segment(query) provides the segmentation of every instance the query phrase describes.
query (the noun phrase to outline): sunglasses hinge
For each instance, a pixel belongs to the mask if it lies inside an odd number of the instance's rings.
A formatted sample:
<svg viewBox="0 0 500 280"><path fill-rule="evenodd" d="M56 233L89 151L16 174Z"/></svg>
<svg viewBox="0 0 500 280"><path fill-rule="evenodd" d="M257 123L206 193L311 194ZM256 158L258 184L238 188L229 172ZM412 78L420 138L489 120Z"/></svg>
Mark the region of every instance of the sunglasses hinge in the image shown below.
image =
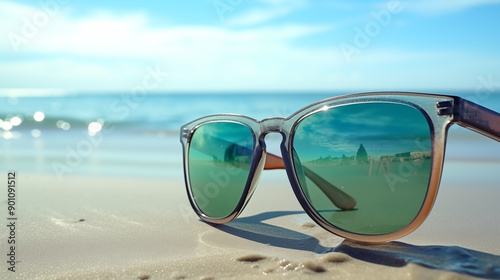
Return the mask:
<svg viewBox="0 0 500 280"><path fill-rule="evenodd" d="M452 116L454 112L453 101L449 100L451 101L447 101L437 102L436 104L437 114L440 116Z"/></svg>
<svg viewBox="0 0 500 280"><path fill-rule="evenodd" d="M183 139L187 139L188 136L190 132L190 129L186 128L183 128L181 132L181 138Z"/></svg>

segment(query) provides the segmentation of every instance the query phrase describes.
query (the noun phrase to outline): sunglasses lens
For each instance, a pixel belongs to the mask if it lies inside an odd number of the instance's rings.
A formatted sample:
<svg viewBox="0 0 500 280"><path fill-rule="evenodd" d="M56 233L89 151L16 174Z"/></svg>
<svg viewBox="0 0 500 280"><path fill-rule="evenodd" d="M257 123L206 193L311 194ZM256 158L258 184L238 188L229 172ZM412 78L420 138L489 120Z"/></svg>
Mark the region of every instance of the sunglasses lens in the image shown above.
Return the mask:
<svg viewBox="0 0 500 280"><path fill-rule="evenodd" d="M342 209L336 206L326 193L325 187L320 188L305 174L297 174L302 189L306 198L318 214L334 226L348 232L369 235L376 235L392 233L400 230L412 222L419 212L425 199L431 174L431 129L425 116L418 110L407 105L390 103L365 103L336 107L315 113L303 119L297 126L293 141L295 166L300 165L300 170L310 170L329 183L355 199L357 205L352 209Z"/></svg>
<svg viewBox="0 0 500 280"><path fill-rule="evenodd" d="M209 217L214 218L223 218L229 215L233 212L240 201L246 184L250 169L254 144L253 135L249 128L241 124L229 122L215 122L203 125L196 130L192 136L189 148L188 164L189 172L189 178L191 190L194 200L200 210Z"/></svg>

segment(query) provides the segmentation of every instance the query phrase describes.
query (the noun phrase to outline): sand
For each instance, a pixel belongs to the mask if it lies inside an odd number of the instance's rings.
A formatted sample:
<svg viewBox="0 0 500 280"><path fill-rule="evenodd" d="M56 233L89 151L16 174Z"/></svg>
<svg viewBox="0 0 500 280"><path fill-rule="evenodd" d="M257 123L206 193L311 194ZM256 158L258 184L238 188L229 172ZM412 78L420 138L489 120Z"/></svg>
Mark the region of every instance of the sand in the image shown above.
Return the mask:
<svg viewBox="0 0 500 280"><path fill-rule="evenodd" d="M102 176L66 176L61 180L50 174L33 174L17 172L18 199L16 237L16 272L9 272L7 262L2 262L1 279L280 279L441 279L500 278L500 225L498 221L500 190L498 183L499 161L479 162L464 162L458 160L447 162L438 199L431 214L424 224L413 233L397 241L378 245L364 245L352 243L325 231L309 219L297 202L282 170L264 172L254 196L241 216L231 223L216 227L201 222L190 208L186 194L180 166L175 171L180 176L167 179L106 177ZM0 249L4 257L8 249L6 236L5 215L2 215ZM7 208L7 199L0 199L0 208Z"/></svg>

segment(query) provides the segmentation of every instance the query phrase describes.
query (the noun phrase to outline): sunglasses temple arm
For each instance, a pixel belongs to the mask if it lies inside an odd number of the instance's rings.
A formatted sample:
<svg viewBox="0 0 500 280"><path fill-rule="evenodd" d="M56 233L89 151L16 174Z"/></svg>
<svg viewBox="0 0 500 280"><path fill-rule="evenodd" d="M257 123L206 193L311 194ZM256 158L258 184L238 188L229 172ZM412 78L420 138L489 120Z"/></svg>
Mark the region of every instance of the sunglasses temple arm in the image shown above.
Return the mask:
<svg viewBox="0 0 500 280"><path fill-rule="evenodd" d="M455 99L454 114L454 121L459 125L479 133L500 142L500 113L498 113L467 100L458 97Z"/></svg>
<svg viewBox="0 0 500 280"><path fill-rule="evenodd" d="M330 183L320 176L308 168L302 165L303 172L304 170L304 175L317 185L324 194L330 199L332 203L338 207L343 210L352 210L356 204L356 200L352 197L337 187ZM286 169L282 158L272 154L267 153L264 169Z"/></svg>

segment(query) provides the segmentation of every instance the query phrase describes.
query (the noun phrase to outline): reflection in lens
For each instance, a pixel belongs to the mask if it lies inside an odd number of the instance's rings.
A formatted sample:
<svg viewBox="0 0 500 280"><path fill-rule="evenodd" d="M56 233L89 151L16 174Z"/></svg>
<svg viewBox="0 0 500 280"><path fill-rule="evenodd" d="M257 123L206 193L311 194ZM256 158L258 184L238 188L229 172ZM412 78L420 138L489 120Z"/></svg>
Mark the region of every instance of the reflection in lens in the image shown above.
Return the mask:
<svg viewBox="0 0 500 280"><path fill-rule="evenodd" d="M203 213L212 218L222 218L231 214L234 210L241 198L248 177L251 164L254 144L253 135L249 128L241 124L230 122L216 122L203 125L196 130L191 138L188 161L190 185L194 199L199 208Z"/></svg>
<svg viewBox="0 0 500 280"><path fill-rule="evenodd" d="M354 210L345 210L338 209L315 184L304 176L298 176L302 188L308 201L322 217L338 228L354 233L371 235L392 233L404 228L416 217L426 196L431 170L431 133L427 119L420 111L407 105L388 103L364 103L337 107L315 113L302 120L297 126L293 141L296 157L294 161L300 160L301 165L310 169L358 201Z"/></svg>

